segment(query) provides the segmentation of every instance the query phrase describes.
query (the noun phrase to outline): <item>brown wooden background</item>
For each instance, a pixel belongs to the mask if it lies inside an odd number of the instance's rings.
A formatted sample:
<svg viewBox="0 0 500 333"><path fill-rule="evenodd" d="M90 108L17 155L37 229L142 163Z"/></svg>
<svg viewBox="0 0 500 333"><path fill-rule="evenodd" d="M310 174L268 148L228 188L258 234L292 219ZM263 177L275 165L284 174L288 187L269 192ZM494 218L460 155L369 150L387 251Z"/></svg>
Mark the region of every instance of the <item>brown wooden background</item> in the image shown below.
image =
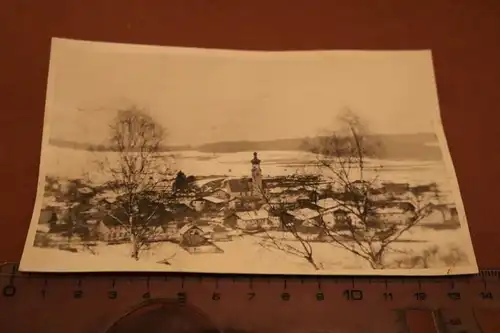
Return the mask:
<svg viewBox="0 0 500 333"><path fill-rule="evenodd" d="M16 261L20 259L33 207L37 180L46 84L51 36L104 41L198 47L275 50L343 49L432 49L444 126L460 183L474 243L480 266L484 268L500 267L500 168L500 0L347 0L343 1L287 0L6 0L0 2L0 168L1 172L0 205L0 260Z"/></svg>

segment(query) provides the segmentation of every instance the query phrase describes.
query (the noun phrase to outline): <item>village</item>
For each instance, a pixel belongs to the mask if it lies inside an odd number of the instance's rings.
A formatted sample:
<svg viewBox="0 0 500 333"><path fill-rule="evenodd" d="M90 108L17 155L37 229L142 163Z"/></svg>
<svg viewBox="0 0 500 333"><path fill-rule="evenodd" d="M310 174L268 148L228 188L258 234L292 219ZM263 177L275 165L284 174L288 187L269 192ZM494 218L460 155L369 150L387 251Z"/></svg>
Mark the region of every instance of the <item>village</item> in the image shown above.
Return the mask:
<svg viewBox="0 0 500 333"><path fill-rule="evenodd" d="M407 183L384 182L367 186L360 180L348 184L348 188L325 181L319 176L303 175L262 177L261 161L254 152L248 177L234 178L217 178L206 181L195 191L185 191L173 202L163 205L143 227L147 232L142 233L148 243L173 242L190 253L223 253L216 243L227 242L246 235L263 236L278 232L294 232L302 235L310 241L326 242L325 229L348 240L353 228L366 229L367 225L360 225L357 217L352 208L356 203L356 191L365 191L362 195L372 201L374 219L372 228L380 228L382 224L404 225L425 208L427 212L418 222L419 227L442 229L455 229L460 227L456 206L443 201L435 184L411 186ZM72 251L74 243L82 243L90 246L99 242L110 245L130 242L130 229L112 214L105 214L89 201L87 207L80 210L79 216L73 216L73 222L68 224L67 215L68 205L51 198L41 211L35 245L41 247L56 247ZM81 196L90 191L83 187L76 190ZM108 198L98 199L112 201Z"/></svg>

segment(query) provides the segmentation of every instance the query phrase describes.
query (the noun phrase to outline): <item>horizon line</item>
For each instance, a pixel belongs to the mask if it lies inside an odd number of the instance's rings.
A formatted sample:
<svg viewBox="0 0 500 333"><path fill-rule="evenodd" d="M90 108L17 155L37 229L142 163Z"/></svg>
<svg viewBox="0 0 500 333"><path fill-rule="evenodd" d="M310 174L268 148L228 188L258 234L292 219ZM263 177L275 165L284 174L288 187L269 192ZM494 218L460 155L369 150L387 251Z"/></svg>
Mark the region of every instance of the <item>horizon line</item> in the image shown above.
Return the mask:
<svg viewBox="0 0 500 333"><path fill-rule="evenodd" d="M224 143L251 143L272 142L277 141L296 140L312 138L324 137L328 135L318 135L314 136L291 137L271 139L267 140L223 140L213 141L201 143L183 143L178 143L162 145L162 147L174 147L185 146L194 148L202 146L211 144ZM417 132L413 133L371 133L365 136L399 136L422 135L435 135L435 132ZM100 143L82 142L77 141L70 139L59 138L49 137L49 144L53 141L63 141L69 143L84 145L101 146L107 144L104 142Z"/></svg>

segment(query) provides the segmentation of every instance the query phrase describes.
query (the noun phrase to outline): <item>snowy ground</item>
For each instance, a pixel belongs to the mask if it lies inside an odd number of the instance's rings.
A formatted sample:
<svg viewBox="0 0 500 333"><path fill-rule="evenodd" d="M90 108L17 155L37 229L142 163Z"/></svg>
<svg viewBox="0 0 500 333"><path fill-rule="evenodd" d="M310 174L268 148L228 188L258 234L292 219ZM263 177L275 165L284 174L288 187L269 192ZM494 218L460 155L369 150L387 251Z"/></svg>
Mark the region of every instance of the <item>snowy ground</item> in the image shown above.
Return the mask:
<svg viewBox="0 0 500 333"><path fill-rule="evenodd" d="M345 274L350 271L355 271L369 274L372 270L367 262L345 250L339 246L326 243L312 243L314 257L317 263L323 265L323 270L319 271L314 270L310 264L301 257L288 254L282 251L260 245L264 238L257 236L242 236L232 241L216 243L225 253L216 253L191 254L173 243L157 243L149 250L142 252L140 261L135 261L129 257L130 245L126 244L108 246L103 244L96 247L97 256L87 252L73 253L56 249L32 248L27 251L23 257L22 266L32 271L161 271L192 272L233 273L290 274ZM416 228L412 233L407 235L405 239L419 240L423 242L405 243L394 243L393 250L398 251L412 249L416 254L437 244L444 250L463 243L463 234L457 231L444 231L434 232L424 229ZM448 266L442 262L435 262L431 268L447 270ZM402 257L402 253L394 252L387 257L387 262ZM281 241L281 243L299 247L298 242L288 241ZM167 259L171 265L159 264L158 262Z"/></svg>

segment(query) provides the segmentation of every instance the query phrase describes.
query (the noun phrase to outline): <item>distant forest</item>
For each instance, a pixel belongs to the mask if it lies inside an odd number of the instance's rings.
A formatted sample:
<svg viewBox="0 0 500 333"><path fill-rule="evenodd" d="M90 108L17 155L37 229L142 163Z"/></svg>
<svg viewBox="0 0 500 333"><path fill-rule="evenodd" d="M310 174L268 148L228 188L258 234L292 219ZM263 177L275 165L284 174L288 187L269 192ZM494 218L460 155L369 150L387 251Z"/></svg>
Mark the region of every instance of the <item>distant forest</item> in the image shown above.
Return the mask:
<svg viewBox="0 0 500 333"><path fill-rule="evenodd" d="M441 151L435 134L431 133L420 133L418 134L378 135L369 136L367 139L378 143L382 148L377 153L377 157L384 159L406 160L410 159L417 160L438 160L442 158ZM167 152L178 151L197 151L205 153L226 153L250 151L310 151L310 146L308 143L314 142L315 138L297 138L293 139L281 139L269 141L237 141L217 142L194 146L170 146L162 147L161 151ZM94 145L54 139L50 139L50 144L58 147L82 150L109 152L114 150L110 147L103 145Z"/></svg>

